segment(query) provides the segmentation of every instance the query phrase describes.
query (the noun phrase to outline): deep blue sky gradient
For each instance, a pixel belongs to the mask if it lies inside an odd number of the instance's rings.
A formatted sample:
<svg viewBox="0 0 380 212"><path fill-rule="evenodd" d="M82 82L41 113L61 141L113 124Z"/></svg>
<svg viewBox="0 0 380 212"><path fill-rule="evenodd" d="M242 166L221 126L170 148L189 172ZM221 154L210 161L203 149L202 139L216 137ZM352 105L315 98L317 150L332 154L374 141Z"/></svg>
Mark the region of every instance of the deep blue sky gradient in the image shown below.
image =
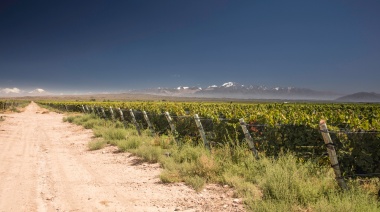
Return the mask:
<svg viewBox="0 0 380 212"><path fill-rule="evenodd" d="M38 1L10 1L0 1L0 88L16 87L25 89L39 87L55 92L78 91L113 91L159 87L194 86L205 86L232 81L244 84L302 87L320 90L326 90L348 93L363 91L380 92L380 0L320 0L316 1L294 0L288 1L256 0L213 0L185 1L181 0L163 1L154 0L112 1L69 1Z"/></svg>

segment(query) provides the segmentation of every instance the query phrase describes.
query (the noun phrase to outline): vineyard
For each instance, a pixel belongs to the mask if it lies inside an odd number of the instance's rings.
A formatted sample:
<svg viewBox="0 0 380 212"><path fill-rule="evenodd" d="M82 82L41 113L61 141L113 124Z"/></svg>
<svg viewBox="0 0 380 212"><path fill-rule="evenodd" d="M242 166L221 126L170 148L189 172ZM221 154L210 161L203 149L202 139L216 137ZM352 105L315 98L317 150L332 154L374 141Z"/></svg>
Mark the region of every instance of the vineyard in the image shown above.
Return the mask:
<svg viewBox="0 0 380 212"><path fill-rule="evenodd" d="M27 105L30 101L20 100L0 100L0 110L4 111L9 109L13 111L16 111L16 108L19 107L23 107Z"/></svg>
<svg viewBox="0 0 380 212"><path fill-rule="evenodd" d="M202 140L193 115L198 114L205 133L206 138L213 149L223 145L238 146L246 145L245 138L239 119L243 118L259 154L264 154L268 156L276 156L280 153L286 151L295 152L301 159L310 159L318 163L327 163L326 149L318 125L320 120L327 120L328 127L337 152L341 168L346 177L367 175L372 176L380 173L380 104L323 104L293 103L251 104L229 103L184 103L162 102L96 102L96 106L93 102L39 102L40 104L49 106L63 111L95 113L102 118L120 120L139 129L150 129L142 112L145 111L152 125L153 133L162 134L173 134L176 140L183 143L188 142L200 143ZM176 130L172 129L164 112L169 112Z"/></svg>

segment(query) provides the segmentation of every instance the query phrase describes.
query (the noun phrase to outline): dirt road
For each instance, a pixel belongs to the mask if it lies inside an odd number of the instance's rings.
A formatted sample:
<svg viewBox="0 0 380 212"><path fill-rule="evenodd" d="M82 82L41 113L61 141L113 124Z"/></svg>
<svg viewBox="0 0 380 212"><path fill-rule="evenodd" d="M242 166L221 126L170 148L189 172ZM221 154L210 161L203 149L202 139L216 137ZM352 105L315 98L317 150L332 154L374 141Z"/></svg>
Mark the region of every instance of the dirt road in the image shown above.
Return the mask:
<svg viewBox="0 0 380 212"><path fill-rule="evenodd" d="M35 103L31 103L23 113L5 114L5 121L0 121L0 211L139 211L242 211L241 201L233 198L233 191L229 188L212 185L207 186L202 192L197 193L183 184L161 184L158 177L160 171L159 165L155 164L135 163L139 160L127 153L115 153L115 148L111 147L96 151L87 151L87 144L92 138L92 130L85 130L81 127L62 122L63 115L47 111L41 108Z"/></svg>

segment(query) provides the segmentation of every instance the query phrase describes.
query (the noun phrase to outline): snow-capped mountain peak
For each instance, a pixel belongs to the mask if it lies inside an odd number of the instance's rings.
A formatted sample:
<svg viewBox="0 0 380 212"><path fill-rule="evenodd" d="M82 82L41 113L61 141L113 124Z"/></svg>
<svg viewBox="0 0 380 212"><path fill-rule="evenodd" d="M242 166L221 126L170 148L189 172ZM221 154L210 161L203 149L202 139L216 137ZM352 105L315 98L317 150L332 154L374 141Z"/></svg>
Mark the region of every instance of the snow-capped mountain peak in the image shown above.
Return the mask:
<svg viewBox="0 0 380 212"><path fill-rule="evenodd" d="M228 83L224 83L222 86L222 87L226 87L226 88L230 87L235 86L235 83L231 82L226 82Z"/></svg>
<svg viewBox="0 0 380 212"><path fill-rule="evenodd" d="M178 90L184 89L183 90L189 89L189 87L188 87L181 86L177 87L177 91Z"/></svg>
<svg viewBox="0 0 380 212"><path fill-rule="evenodd" d="M196 97L219 98L229 98L252 99L303 99L307 100L320 99L331 100L338 97L340 95L332 92L316 91L310 89L291 87L280 87L282 86L269 87L261 85L253 85L247 84L243 85L238 83L232 82L227 82L220 85L211 85L207 87L202 88L197 86L181 86L173 88L163 88L144 90L145 93L162 95L169 96L179 96Z"/></svg>

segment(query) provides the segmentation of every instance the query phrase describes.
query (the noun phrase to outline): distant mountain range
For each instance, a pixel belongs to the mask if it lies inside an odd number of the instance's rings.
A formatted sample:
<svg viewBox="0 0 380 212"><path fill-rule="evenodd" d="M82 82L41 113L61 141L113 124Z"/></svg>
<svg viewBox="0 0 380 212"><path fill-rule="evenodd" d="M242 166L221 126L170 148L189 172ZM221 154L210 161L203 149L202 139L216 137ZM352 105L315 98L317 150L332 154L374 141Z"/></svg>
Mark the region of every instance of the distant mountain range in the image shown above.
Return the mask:
<svg viewBox="0 0 380 212"><path fill-rule="evenodd" d="M180 86L176 88L156 88L134 91L137 93L141 93L158 95L173 96L198 97L215 98L224 98L247 99L266 99L311 100L334 100L343 95L334 92L318 91L313 90L304 88L286 87L275 87L271 88L264 86L257 86L251 85L247 86L232 82L228 82L219 86L215 85L212 85L205 88L197 87Z"/></svg>
<svg viewBox="0 0 380 212"><path fill-rule="evenodd" d="M352 94L337 98L336 101L343 102L380 102L380 94L379 94L372 92L371 93L367 92L358 92L360 93L356 93Z"/></svg>
<svg viewBox="0 0 380 212"><path fill-rule="evenodd" d="M180 86L176 88L161 88L163 87L149 89L128 91L127 93L134 94L147 94L159 96L182 97L211 98L243 99L268 100L323 100L341 102L380 102L380 94L367 92L362 92L344 96L338 93L326 91L318 91L305 88L287 87L272 87L249 85L244 85L232 82L228 82L221 85L211 85L203 88L195 86ZM16 88L0 88L0 97L13 97L36 96L53 96L59 94L50 93L43 89L39 88L29 91L23 90Z"/></svg>

